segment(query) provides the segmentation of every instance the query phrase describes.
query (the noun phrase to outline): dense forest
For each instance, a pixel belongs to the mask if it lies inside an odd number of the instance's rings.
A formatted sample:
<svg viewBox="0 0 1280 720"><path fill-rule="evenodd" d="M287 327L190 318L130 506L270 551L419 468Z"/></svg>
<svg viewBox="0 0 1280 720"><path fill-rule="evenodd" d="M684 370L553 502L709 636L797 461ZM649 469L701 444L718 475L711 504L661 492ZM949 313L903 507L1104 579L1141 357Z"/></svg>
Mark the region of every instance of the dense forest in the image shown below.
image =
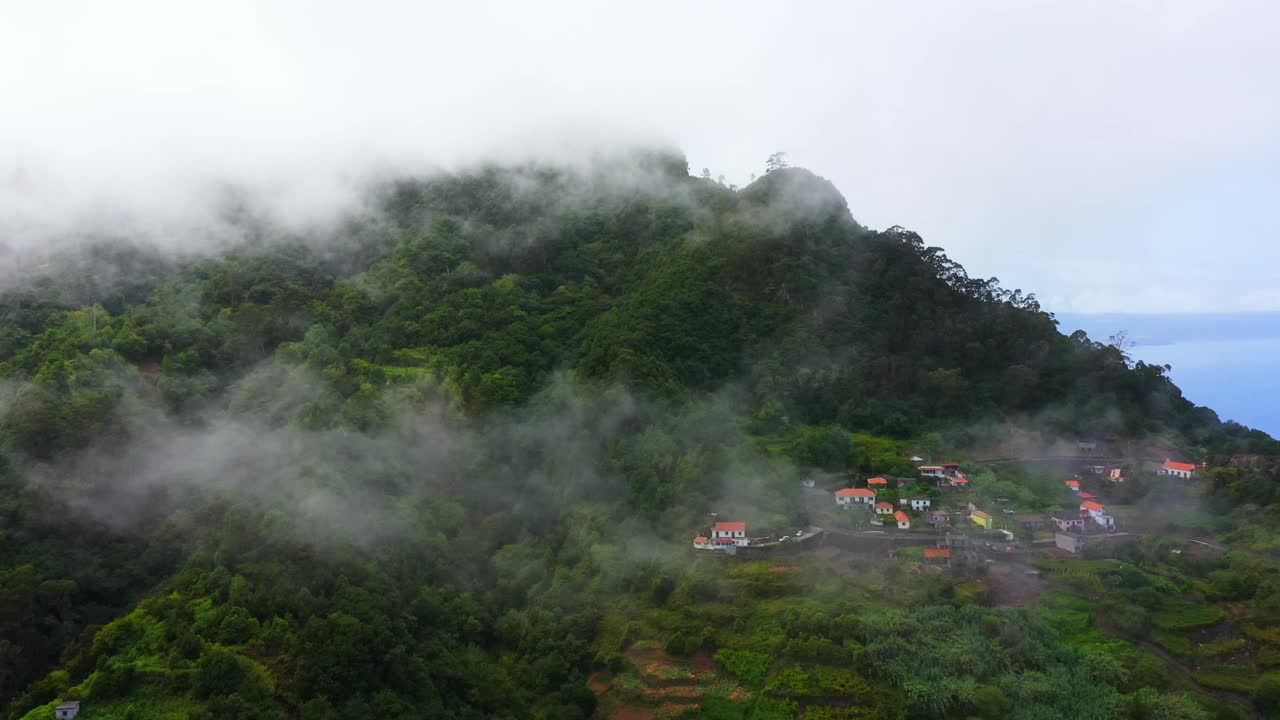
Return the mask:
<svg viewBox="0 0 1280 720"><path fill-rule="evenodd" d="M244 240L218 253L170 254L121 241L90 242L35 267L0 295L0 693L8 718L49 717L58 699L82 698L85 718L584 718L603 711L589 676L624 671L637 636L661 639L661 651L680 658L708 652L731 688L683 711L693 718L1207 718L1212 713L1123 644L1086 644L1075 624L1088 608L983 607L935 578L895 576L870 588L804 567L785 572L695 555L687 543L710 511L785 530L808 519L798 481L815 474L913 473L907 450L940 455L1004 441L1011 428L1043 437L1154 444L1193 462L1247 456L1263 460L1213 470L1203 502L1223 517L1244 507L1264 536L1275 525L1277 441L1187 401L1160 366L1131 361L1121 349L1078 333L1066 337L1032 295L975 277L912 231L862 227L832 184L801 168L776 167L742 190L692 175L678 153L646 151L575 166L491 167L371 187L365 209L312 236L296 236L248 213L229 218ZM1260 707L1280 707L1280 682L1254 688ZM1123 576L1125 592L1163 592L1151 577Z"/></svg>

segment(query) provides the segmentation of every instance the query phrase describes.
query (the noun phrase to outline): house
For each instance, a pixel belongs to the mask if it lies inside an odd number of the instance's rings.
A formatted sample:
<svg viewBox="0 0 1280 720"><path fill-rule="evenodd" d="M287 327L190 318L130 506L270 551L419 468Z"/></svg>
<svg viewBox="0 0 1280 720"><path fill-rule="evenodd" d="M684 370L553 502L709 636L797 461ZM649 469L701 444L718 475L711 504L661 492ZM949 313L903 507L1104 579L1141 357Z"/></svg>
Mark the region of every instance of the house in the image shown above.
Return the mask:
<svg viewBox="0 0 1280 720"><path fill-rule="evenodd" d="M66 701L57 705L55 709L55 716L56 720L71 720L77 716L81 705L80 701Z"/></svg>
<svg viewBox="0 0 1280 720"><path fill-rule="evenodd" d="M899 511L894 512L894 517L897 523L897 527L900 529L910 529L910 520L906 513Z"/></svg>
<svg viewBox="0 0 1280 720"><path fill-rule="evenodd" d="M709 538L705 536L700 535L694 538L693 543L695 549L710 549L714 547Z"/></svg>
<svg viewBox="0 0 1280 720"><path fill-rule="evenodd" d="M1078 515L1071 515L1063 512L1059 512L1053 514L1051 519L1059 531L1064 533L1077 532L1083 532L1084 528L1084 518Z"/></svg>
<svg viewBox="0 0 1280 720"><path fill-rule="evenodd" d="M976 506L972 503L968 501L959 501L956 505L957 514L965 518L969 517L970 513L976 510Z"/></svg>
<svg viewBox="0 0 1280 720"><path fill-rule="evenodd" d="M1105 513L1099 513L1091 516L1094 521L1109 532L1115 532L1116 529L1114 517Z"/></svg>
<svg viewBox="0 0 1280 720"><path fill-rule="evenodd" d="M882 477L872 477L867 480L867 486L874 489L887 487L888 481Z"/></svg>
<svg viewBox="0 0 1280 720"><path fill-rule="evenodd" d="M944 525L950 523L950 517L946 510L939 508L929 510L927 518L930 523L936 525Z"/></svg>
<svg viewBox="0 0 1280 720"><path fill-rule="evenodd" d="M865 506L871 505L874 501L876 495L874 491L864 488L845 488L834 492L836 501L838 505L847 507L856 505Z"/></svg>
<svg viewBox="0 0 1280 720"><path fill-rule="evenodd" d="M894 509L892 504L888 502L879 502L875 504L875 513L878 515L888 515L894 513Z"/></svg>
<svg viewBox="0 0 1280 720"><path fill-rule="evenodd" d="M923 553L924 559L941 562L945 562L949 561L951 554L949 549L931 548L926 548Z"/></svg>
<svg viewBox="0 0 1280 720"><path fill-rule="evenodd" d="M1118 467L1106 467L1103 474L1106 479L1113 482L1123 482L1124 479L1122 475L1122 468Z"/></svg>
<svg viewBox="0 0 1280 720"><path fill-rule="evenodd" d="M974 523L986 529L992 529L993 520L991 516L982 511L975 511L971 513L970 518Z"/></svg>
<svg viewBox="0 0 1280 720"><path fill-rule="evenodd" d="M1015 518L1015 522L1020 526L1028 530L1036 530L1045 526L1046 522L1042 516L1038 515L1020 515Z"/></svg>
<svg viewBox="0 0 1280 720"><path fill-rule="evenodd" d="M959 472L960 464L953 462L946 462L941 464L941 466L948 475L952 475Z"/></svg>
<svg viewBox="0 0 1280 720"><path fill-rule="evenodd" d="M1059 548L1071 553L1078 554L1083 553L1086 543L1086 539L1084 535L1062 532L1057 532L1055 535L1055 545Z"/></svg>
<svg viewBox="0 0 1280 720"><path fill-rule="evenodd" d="M1092 500L1087 500L1080 504L1080 514L1082 518L1087 518L1092 516L1096 516L1103 513L1104 509L1104 505Z"/></svg>
<svg viewBox="0 0 1280 720"><path fill-rule="evenodd" d="M898 503L902 506L908 506L915 511L923 511L928 509L931 505L931 500L927 497L919 496L908 498L900 498Z"/></svg>
<svg viewBox="0 0 1280 720"><path fill-rule="evenodd" d="M1086 492L1081 492L1076 494L1083 500L1089 500L1096 499L1096 496L1090 493Z"/></svg>
<svg viewBox="0 0 1280 720"><path fill-rule="evenodd" d="M1080 489L1080 481L1072 479L1074 480L1070 480L1064 481L1064 485L1073 491L1078 492Z"/></svg>
<svg viewBox="0 0 1280 720"><path fill-rule="evenodd" d="M941 466L933 466L923 465L916 467L922 477L928 477L940 479L945 479L947 476L946 470Z"/></svg>
<svg viewBox="0 0 1280 720"><path fill-rule="evenodd" d="M912 456L911 458L910 456L910 461L919 463L924 462L924 458L917 456Z"/></svg>
<svg viewBox="0 0 1280 720"><path fill-rule="evenodd" d="M1189 463L1174 462L1167 459L1158 472L1159 475L1177 477L1185 479L1192 479L1196 470L1196 465Z"/></svg>
<svg viewBox="0 0 1280 720"><path fill-rule="evenodd" d="M711 537L715 545L727 545L744 546L748 545L749 541L746 535L746 522L717 522L713 527Z"/></svg>

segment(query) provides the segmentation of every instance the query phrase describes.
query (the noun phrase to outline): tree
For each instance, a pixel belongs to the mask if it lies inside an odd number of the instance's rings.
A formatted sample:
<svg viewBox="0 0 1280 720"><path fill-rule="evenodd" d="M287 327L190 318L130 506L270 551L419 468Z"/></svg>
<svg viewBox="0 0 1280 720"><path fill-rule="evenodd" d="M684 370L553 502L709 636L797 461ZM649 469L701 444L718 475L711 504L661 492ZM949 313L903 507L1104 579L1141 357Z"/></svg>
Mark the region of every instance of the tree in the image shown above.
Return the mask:
<svg viewBox="0 0 1280 720"><path fill-rule="evenodd" d="M769 156L766 162L766 174L781 169L789 167L786 158L786 152L775 152Z"/></svg>
<svg viewBox="0 0 1280 720"><path fill-rule="evenodd" d="M1262 675L1257 682L1253 692L1253 700L1263 712L1270 714L1280 713L1280 672L1271 672Z"/></svg>

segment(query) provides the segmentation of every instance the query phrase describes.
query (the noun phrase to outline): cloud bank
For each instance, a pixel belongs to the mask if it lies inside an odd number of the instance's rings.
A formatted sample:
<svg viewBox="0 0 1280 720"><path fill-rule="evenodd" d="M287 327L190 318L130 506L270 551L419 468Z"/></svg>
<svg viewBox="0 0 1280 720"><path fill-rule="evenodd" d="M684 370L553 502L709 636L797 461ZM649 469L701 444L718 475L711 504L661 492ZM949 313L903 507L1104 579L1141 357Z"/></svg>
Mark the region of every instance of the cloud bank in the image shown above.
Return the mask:
<svg viewBox="0 0 1280 720"><path fill-rule="evenodd" d="M832 180L848 196L855 217L872 227L910 226L981 275L1036 292L1051 310L1097 311L1280 310L1280 286L1273 280L1280 225L1269 208L1280 183L1279 8L1267 2L1080 3L1060 5L981 2L942 6L930 3L648 3L641 7L572 1L553 5L480 2L445 8L405 2L230 2L214 4L48 2L10 6L0 27L0 243L19 248L85 228L181 247L219 241L216 221L233 198L249 196L281 221L305 230L351 207L369 178L486 161L569 155L620 145L672 144L686 150L692 166L744 185L775 149Z"/></svg>

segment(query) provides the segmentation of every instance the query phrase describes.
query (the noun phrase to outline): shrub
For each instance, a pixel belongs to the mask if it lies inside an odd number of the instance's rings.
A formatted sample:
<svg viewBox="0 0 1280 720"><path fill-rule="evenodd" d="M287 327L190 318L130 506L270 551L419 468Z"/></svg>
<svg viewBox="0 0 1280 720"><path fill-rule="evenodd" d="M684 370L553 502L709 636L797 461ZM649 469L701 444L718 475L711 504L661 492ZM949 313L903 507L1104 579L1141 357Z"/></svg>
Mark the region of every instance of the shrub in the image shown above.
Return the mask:
<svg viewBox="0 0 1280 720"><path fill-rule="evenodd" d="M1197 682L1206 687L1246 694L1250 694L1254 691L1256 683L1255 679L1237 673L1215 672L1197 672L1192 675Z"/></svg>
<svg viewBox="0 0 1280 720"><path fill-rule="evenodd" d="M789 700L761 697L756 702L749 716L749 720L793 720L798 710L798 703Z"/></svg>
<svg viewBox="0 0 1280 720"><path fill-rule="evenodd" d="M1280 712L1280 673L1271 672L1263 675L1259 678L1254 686L1252 696L1254 701L1263 712L1273 714Z"/></svg>
<svg viewBox="0 0 1280 720"><path fill-rule="evenodd" d="M1224 615L1220 609L1214 606L1189 603L1179 603L1154 614L1152 620L1155 626L1164 630L1179 631L1191 630L1212 625L1222 620Z"/></svg>
<svg viewBox="0 0 1280 720"><path fill-rule="evenodd" d="M772 656L764 653L746 650L721 649L717 651L714 657L728 672L745 684L757 687L763 684L772 663Z"/></svg>

